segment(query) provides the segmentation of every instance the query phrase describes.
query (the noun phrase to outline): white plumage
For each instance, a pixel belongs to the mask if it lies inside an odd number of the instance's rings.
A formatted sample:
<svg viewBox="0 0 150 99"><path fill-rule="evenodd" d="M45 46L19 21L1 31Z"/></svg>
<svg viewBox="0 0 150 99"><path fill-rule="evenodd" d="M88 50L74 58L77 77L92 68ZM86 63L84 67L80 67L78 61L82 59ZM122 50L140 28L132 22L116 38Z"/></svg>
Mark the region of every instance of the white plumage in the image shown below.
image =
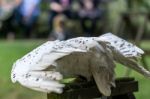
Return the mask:
<svg viewBox="0 0 150 99"><path fill-rule="evenodd" d="M45 43L31 52L26 55L22 58L18 60L14 64L12 69L11 76L12 82L18 82L24 86L36 90L49 93L51 92L62 93L64 85L59 82L61 80L65 77L72 76L77 76L79 75L87 78L87 80L90 80L92 76L93 76L98 88L103 95L108 96L111 94L111 86L115 86L114 77L115 74L114 71L115 66L114 61L118 62L130 68L131 68L144 75L150 77L150 72L146 70L136 62L136 58L137 58L141 57L139 56L144 53L141 49L130 43L110 33L108 33L98 37L79 37L71 39L64 41L49 41Z"/></svg>

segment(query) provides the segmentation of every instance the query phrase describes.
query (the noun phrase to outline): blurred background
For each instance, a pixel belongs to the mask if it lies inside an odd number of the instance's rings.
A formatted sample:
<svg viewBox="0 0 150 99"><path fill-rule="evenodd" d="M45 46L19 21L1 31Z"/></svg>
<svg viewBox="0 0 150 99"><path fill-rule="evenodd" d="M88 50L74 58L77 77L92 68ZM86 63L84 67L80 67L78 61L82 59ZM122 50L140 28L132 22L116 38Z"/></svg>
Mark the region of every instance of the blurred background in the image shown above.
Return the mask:
<svg viewBox="0 0 150 99"><path fill-rule="evenodd" d="M93 36L98 36L102 34L107 32L111 32L119 36L136 44L146 51L146 54L142 58L141 64L143 64L145 68L149 69L150 63L150 56L149 58L150 50L150 0L0 0L0 99L46 99L46 94L33 91L29 89L23 87L18 84L12 84L10 78L10 74L13 62L14 62L33 49L48 40L54 40L58 39L61 40L65 40L73 37L84 36L88 37ZM139 91L135 94L138 99L149 99L150 95L149 93L150 89L149 84L150 80L145 78L136 72L132 72L121 66L117 64L116 72L117 77L129 76L134 77L139 81Z"/></svg>

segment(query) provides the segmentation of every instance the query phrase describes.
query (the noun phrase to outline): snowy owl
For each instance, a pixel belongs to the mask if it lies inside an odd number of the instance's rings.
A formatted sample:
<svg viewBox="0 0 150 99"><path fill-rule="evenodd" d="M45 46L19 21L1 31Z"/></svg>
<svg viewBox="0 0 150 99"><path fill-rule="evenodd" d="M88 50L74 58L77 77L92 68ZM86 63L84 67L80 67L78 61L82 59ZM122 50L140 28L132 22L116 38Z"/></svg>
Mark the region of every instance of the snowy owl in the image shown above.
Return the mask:
<svg viewBox="0 0 150 99"><path fill-rule="evenodd" d="M65 86L65 85L59 81L63 79L70 76L73 77L80 76L84 77L88 80L89 80L93 77L99 90L102 94L106 96L110 96L111 94L111 87L114 86L115 88L115 74L114 70L115 66L115 61L124 65L138 72L147 77L150 77L150 72L145 69L137 63L137 58L139 58L144 53L141 49L130 43L116 36L111 33L107 33L103 35L98 37L80 37L74 38L64 41L58 41L60 40L53 41L49 41L43 44L26 55L20 59L18 59L14 64L11 73L11 79L13 83L18 82L22 85L31 89L43 92L49 93L53 92L58 93L62 93Z"/></svg>

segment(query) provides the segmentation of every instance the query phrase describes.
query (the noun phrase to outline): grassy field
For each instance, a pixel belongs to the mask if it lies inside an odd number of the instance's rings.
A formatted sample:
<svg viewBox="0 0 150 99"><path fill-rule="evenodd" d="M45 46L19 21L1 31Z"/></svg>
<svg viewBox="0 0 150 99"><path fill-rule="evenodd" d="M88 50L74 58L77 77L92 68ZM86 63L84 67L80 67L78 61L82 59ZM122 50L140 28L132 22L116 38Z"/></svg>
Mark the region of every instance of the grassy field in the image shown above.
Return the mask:
<svg viewBox="0 0 150 99"><path fill-rule="evenodd" d="M12 84L10 80L10 72L12 67L11 67L14 61L19 58L21 57L28 52L34 48L42 43L42 41L20 41L10 42L0 41L0 99L46 99L46 95L41 93L36 92L29 89L23 87L18 84Z"/></svg>
<svg viewBox="0 0 150 99"><path fill-rule="evenodd" d="M46 94L41 93L34 91L31 90L21 86L18 84L12 84L10 80L10 72L12 67L11 67L14 61L17 59L21 57L28 52L39 45L45 41L35 40L18 40L13 42L5 41L0 41L0 99L46 99ZM149 84L150 84L150 80L145 78L139 74L134 72L133 71L131 76L135 77L135 79L139 81L139 92L135 93L137 99L149 99L150 95L149 93L150 89ZM125 68L122 66L118 65L116 69L117 74L117 78L118 76L120 77L124 75ZM150 44L150 42L147 41L141 45L143 46L141 47L150 48L149 42ZM150 65L150 63L149 58L147 58L147 63L148 61Z"/></svg>

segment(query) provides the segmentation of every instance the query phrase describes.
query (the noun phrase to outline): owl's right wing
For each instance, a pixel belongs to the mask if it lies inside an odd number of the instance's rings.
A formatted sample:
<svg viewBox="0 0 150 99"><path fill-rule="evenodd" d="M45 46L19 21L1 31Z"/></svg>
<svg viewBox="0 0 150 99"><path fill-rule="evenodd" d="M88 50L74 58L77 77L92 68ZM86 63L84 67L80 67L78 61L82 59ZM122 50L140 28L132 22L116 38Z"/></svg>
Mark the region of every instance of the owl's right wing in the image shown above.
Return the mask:
<svg viewBox="0 0 150 99"><path fill-rule="evenodd" d="M150 72L143 67L144 66L139 65L137 61L140 57L143 53L144 55L144 51L131 43L128 42L110 33L106 33L108 34L105 34L99 37L98 40L99 42L99 40L104 43L105 43L107 47L111 50L115 61L120 63L127 67L128 67L134 70L147 77L150 77Z"/></svg>

